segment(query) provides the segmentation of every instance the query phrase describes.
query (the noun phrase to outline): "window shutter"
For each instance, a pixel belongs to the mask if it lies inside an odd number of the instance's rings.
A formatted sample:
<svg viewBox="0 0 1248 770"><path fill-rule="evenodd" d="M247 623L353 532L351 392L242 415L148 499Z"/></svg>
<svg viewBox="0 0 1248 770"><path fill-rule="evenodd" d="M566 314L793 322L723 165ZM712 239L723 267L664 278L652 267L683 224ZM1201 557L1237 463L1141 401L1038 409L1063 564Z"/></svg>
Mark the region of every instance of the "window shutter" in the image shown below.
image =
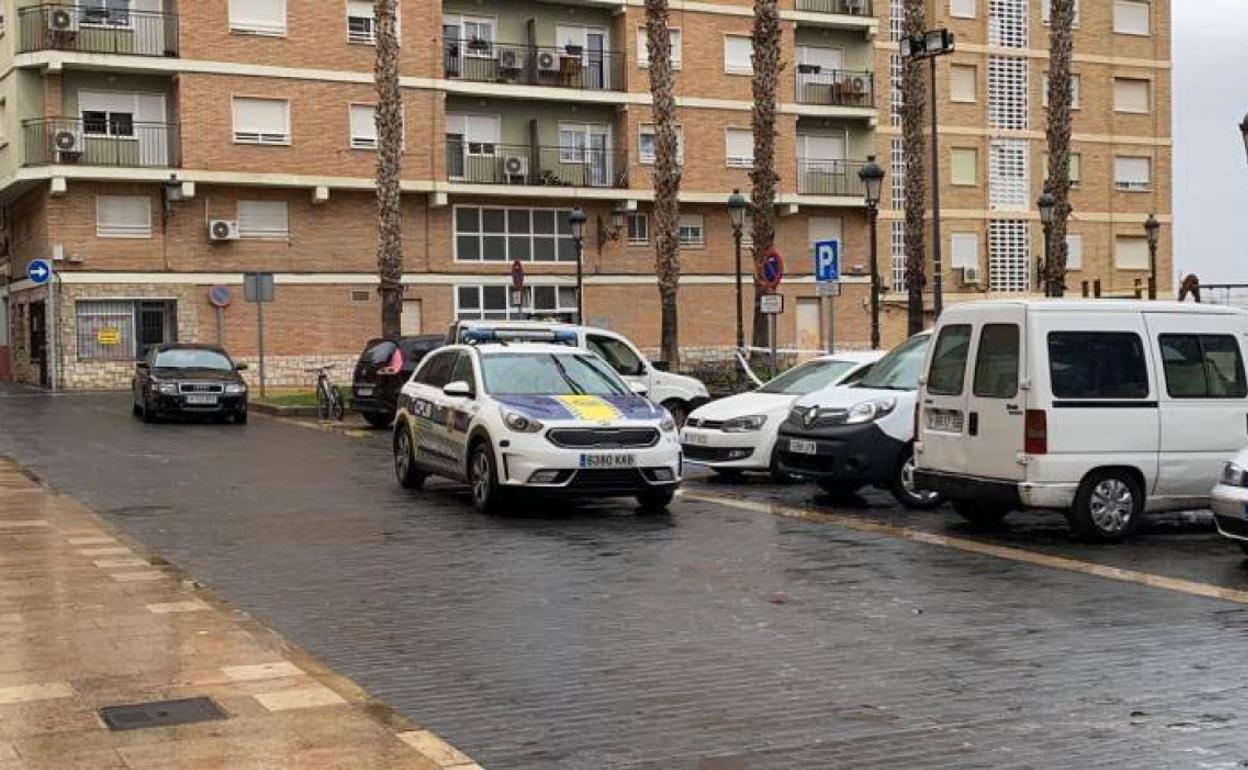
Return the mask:
<svg viewBox="0 0 1248 770"><path fill-rule="evenodd" d="M236 142L262 144L286 144L290 141L289 120L289 104L286 100L238 97L234 101L234 137Z"/></svg>
<svg viewBox="0 0 1248 770"><path fill-rule="evenodd" d="M149 197L137 196L122 196L100 195L97 199L97 236L104 238L150 238L152 234L151 203Z"/></svg>
<svg viewBox="0 0 1248 770"><path fill-rule="evenodd" d="M754 148L752 130L730 128L725 131L726 153L727 166L736 167L749 167L753 165Z"/></svg>
<svg viewBox="0 0 1248 770"><path fill-rule="evenodd" d="M1140 236L1128 236L1118 235L1115 240L1115 266L1119 269L1147 269L1149 265L1149 256L1147 238Z"/></svg>
<svg viewBox="0 0 1248 770"><path fill-rule="evenodd" d="M239 232L241 237L264 238L287 238L289 234L288 211L286 201L238 201L238 212Z"/></svg>
<svg viewBox="0 0 1248 770"><path fill-rule="evenodd" d="M1139 35L1146 36L1150 34L1150 3L1139 0L1115 0L1114 7L1114 32L1122 34Z"/></svg>
<svg viewBox="0 0 1248 770"><path fill-rule="evenodd" d="M230 26L231 30L268 34L282 35L286 33L286 15L285 0L229 0L229 10Z"/></svg>
<svg viewBox="0 0 1248 770"><path fill-rule="evenodd" d="M1068 234L1066 238L1067 252L1067 270L1081 270L1083 266L1083 239L1082 235L1076 234Z"/></svg>
<svg viewBox="0 0 1248 770"><path fill-rule="evenodd" d="M673 67L679 69L682 61L682 55L681 46L682 38L680 29L669 29L671 53L671 60ZM649 60L646 29L642 27L637 27L637 58L640 66L648 66Z"/></svg>
<svg viewBox="0 0 1248 770"><path fill-rule="evenodd" d="M950 0L950 15L957 18L974 18L976 15L976 0Z"/></svg>
<svg viewBox="0 0 1248 770"><path fill-rule="evenodd" d="M961 185L973 185L977 183L977 170L978 154L975 149L965 148L952 148L951 153L951 183Z"/></svg>
<svg viewBox="0 0 1248 770"><path fill-rule="evenodd" d="M1149 112L1149 81L1140 79L1116 78L1114 82L1114 108L1116 112L1145 113Z"/></svg>
<svg viewBox="0 0 1248 770"><path fill-rule="evenodd" d="M1130 157L1116 156L1114 162L1115 184L1118 189L1127 190L1145 190L1150 187L1151 179L1151 160L1146 157Z"/></svg>
<svg viewBox="0 0 1248 770"><path fill-rule="evenodd" d="M736 72L749 73L753 72L752 59L752 41L750 37L729 35L724 37L724 68L726 72Z"/></svg>
<svg viewBox="0 0 1248 770"><path fill-rule="evenodd" d="M350 105L350 147L358 149L375 149L377 145L377 139L375 117L375 107L368 105Z"/></svg>
<svg viewBox="0 0 1248 770"><path fill-rule="evenodd" d="M979 266L979 246L978 233L952 233L951 238L951 268L971 268Z"/></svg>
<svg viewBox="0 0 1248 770"><path fill-rule="evenodd" d="M952 65L950 69L951 82L950 89L950 95L951 101L972 103L977 100L977 68L972 65Z"/></svg>

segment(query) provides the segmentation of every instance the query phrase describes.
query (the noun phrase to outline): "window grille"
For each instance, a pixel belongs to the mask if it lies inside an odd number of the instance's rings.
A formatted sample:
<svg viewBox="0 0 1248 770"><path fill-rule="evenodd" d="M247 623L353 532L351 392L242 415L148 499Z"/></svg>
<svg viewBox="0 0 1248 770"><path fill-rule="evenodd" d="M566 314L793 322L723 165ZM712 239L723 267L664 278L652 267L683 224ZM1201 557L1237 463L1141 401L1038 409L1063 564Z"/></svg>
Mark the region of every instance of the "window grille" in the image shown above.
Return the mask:
<svg viewBox="0 0 1248 770"><path fill-rule="evenodd" d="M904 153L904 140L900 138L893 138L891 143L892 173L891 197L892 209L897 210L904 209L905 201L905 173L906 165Z"/></svg>
<svg viewBox="0 0 1248 770"><path fill-rule="evenodd" d="M989 201L991 210L1006 211L1026 211L1029 206L1029 170L1028 157L1029 146L1027 140L999 139L991 141L989 149Z"/></svg>
<svg viewBox="0 0 1248 770"><path fill-rule="evenodd" d="M902 88L903 72L903 63L900 54L891 54L890 61L889 83L890 87L890 125L894 127L900 127L902 123L902 116L903 94Z"/></svg>
<svg viewBox="0 0 1248 770"><path fill-rule="evenodd" d="M989 290L996 292L1026 292L1030 290L1030 226L1027 221L1011 220L990 221L988 230L989 252Z"/></svg>
<svg viewBox="0 0 1248 770"><path fill-rule="evenodd" d="M989 125L993 128L1025 130L1029 127L1029 64L1027 59L1019 57L990 56L988 64L988 103Z"/></svg>
<svg viewBox="0 0 1248 770"><path fill-rule="evenodd" d="M906 291L905 278L905 221L891 221L892 269L892 291Z"/></svg>
<svg viewBox="0 0 1248 770"><path fill-rule="evenodd" d="M904 27L904 0L890 0L889 30L890 40L895 42L901 40Z"/></svg>
<svg viewBox="0 0 1248 770"><path fill-rule="evenodd" d="M1027 0L989 0L989 46L1026 49L1029 43L1029 17Z"/></svg>

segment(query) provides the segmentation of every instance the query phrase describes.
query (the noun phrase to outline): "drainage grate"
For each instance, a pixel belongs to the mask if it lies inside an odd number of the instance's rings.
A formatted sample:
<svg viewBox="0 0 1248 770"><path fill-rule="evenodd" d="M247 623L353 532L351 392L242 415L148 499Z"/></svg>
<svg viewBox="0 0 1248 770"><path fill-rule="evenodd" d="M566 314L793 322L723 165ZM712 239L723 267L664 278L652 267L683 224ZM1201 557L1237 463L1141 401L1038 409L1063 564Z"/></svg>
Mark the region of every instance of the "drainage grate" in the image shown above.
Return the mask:
<svg viewBox="0 0 1248 770"><path fill-rule="evenodd" d="M198 722L227 719L228 715L208 697L198 697L194 698L127 705L111 706L99 709L99 713L110 730L117 731L186 724Z"/></svg>

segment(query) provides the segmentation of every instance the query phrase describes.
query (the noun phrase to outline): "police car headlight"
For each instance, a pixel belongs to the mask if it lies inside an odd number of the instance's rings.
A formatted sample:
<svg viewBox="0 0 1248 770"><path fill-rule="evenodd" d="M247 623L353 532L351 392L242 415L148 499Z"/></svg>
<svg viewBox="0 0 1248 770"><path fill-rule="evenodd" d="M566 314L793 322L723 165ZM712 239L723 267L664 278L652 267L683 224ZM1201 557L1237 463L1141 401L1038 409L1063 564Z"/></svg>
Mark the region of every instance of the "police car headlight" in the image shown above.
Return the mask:
<svg viewBox="0 0 1248 770"><path fill-rule="evenodd" d="M896 399L888 398L857 403L849 409L845 424L861 424L875 421L892 412L896 407Z"/></svg>
<svg viewBox="0 0 1248 770"><path fill-rule="evenodd" d="M670 433L676 431L676 425L674 420L669 414L662 419L660 426L661 431Z"/></svg>
<svg viewBox="0 0 1248 770"><path fill-rule="evenodd" d="M544 427L541 422L526 416L520 413L503 409L502 412L502 418L505 425L512 431L522 433L536 433L541 431Z"/></svg>
<svg viewBox="0 0 1248 770"><path fill-rule="evenodd" d="M177 383L158 383L157 388L158 392L168 395L175 395L178 391Z"/></svg>
<svg viewBox="0 0 1248 770"><path fill-rule="evenodd" d="M1220 480L1223 485L1239 487L1248 487L1248 470L1247 470L1233 462L1229 462L1224 466Z"/></svg>
<svg viewBox="0 0 1248 770"><path fill-rule="evenodd" d="M722 430L728 433L735 433L754 432L762 429L767 419L765 415L752 415L729 419L723 423Z"/></svg>
<svg viewBox="0 0 1248 770"><path fill-rule="evenodd" d="M239 395L247 392L247 388L245 384L239 384L227 384L225 387L225 393L232 395Z"/></svg>

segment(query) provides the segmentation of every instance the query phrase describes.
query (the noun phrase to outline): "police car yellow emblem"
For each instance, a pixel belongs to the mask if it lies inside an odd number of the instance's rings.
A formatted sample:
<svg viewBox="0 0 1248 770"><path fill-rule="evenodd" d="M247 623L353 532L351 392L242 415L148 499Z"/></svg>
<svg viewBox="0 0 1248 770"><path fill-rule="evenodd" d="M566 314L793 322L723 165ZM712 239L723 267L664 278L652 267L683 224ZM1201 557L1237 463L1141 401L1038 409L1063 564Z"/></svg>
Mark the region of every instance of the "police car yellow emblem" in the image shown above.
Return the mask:
<svg viewBox="0 0 1248 770"><path fill-rule="evenodd" d="M558 402L578 419L591 422L609 422L620 419L622 415L617 408L600 397L588 395L568 395L557 397Z"/></svg>

